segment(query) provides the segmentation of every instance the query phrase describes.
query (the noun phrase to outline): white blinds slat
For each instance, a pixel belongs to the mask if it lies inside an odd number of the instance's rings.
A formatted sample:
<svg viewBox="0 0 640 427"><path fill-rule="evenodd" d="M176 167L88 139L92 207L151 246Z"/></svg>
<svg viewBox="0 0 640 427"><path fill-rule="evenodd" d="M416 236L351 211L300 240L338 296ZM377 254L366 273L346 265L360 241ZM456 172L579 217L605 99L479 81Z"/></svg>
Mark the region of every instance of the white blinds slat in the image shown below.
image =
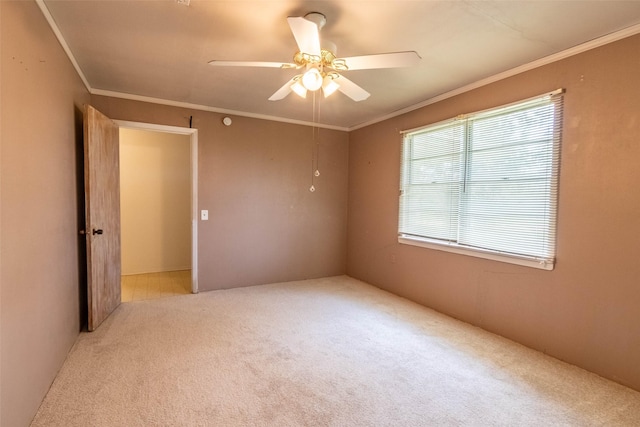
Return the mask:
<svg viewBox="0 0 640 427"><path fill-rule="evenodd" d="M562 95L554 95L540 98L467 116L462 120L456 120L404 134L403 147L399 234L453 242L462 246L550 260L555 256L555 238L559 159L562 110Z"/></svg>

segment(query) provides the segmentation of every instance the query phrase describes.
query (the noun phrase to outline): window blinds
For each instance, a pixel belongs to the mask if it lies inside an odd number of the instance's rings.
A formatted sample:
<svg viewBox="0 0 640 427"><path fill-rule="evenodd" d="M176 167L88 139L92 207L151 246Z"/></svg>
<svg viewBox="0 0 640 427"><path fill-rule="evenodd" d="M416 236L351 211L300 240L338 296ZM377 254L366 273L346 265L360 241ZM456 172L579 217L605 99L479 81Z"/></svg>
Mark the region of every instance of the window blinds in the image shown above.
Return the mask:
<svg viewBox="0 0 640 427"><path fill-rule="evenodd" d="M550 94L507 106L468 115L405 133L403 144L399 225L399 235L403 237L434 240L446 244L536 259L544 263L553 263L555 254L555 239L560 141L562 121L562 90Z"/></svg>

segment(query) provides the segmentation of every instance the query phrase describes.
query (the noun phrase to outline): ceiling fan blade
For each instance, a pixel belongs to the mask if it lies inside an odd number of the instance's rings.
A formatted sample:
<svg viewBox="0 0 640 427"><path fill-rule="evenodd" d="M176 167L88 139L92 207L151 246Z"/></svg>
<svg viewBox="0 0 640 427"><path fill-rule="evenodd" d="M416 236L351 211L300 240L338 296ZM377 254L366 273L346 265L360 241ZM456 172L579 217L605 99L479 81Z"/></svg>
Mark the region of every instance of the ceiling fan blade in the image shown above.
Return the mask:
<svg viewBox="0 0 640 427"><path fill-rule="evenodd" d="M268 100L273 101L277 101L283 99L292 91L291 87L295 80L297 76L290 80L286 83L271 96Z"/></svg>
<svg viewBox="0 0 640 427"><path fill-rule="evenodd" d="M418 64L421 58L415 51L406 51L404 52L399 52L350 57L340 59L344 60L349 70L358 70L384 68L394 68L414 66Z"/></svg>
<svg viewBox="0 0 640 427"><path fill-rule="evenodd" d="M270 62L254 61L229 61L213 60L209 62L209 65L216 66L227 66L250 67L256 67L279 68L296 68L296 65L291 63Z"/></svg>
<svg viewBox="0 0 640 427"><path fill-rule="evenodd" d="M340 91L355 101L362 101L368 98L370 95L367 91L345 77L341 75L334 80L339 86L338 90Z"/></svg>
<svg viewBox="0 0 640 427"><path fill-rule="evenodd" d="M297 44L300 52L310 54L310 55L321 56L321 50L319 34L319 30L317 24L302 17L288 17L287 19Z"/></svg>

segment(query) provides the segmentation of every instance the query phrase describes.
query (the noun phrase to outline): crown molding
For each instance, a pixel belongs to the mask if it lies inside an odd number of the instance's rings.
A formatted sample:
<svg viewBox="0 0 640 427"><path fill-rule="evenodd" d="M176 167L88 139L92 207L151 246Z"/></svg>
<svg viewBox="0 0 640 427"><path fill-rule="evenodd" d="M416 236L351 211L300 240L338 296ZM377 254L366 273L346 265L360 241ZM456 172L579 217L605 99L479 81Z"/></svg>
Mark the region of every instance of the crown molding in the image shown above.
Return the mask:
<svg viewBox="0 0 640 427"><path fill-rule="evenodd" d="M35 0L65 52L88 91L93 95L99 95L178 107L238 116L286 123L348 132L360 129L401 115L493 83L516 75L602 46L640 33L640 23L573 47L497 74L436 96L419 103L350 127L344 127L291 119L275 116L245 112L163 99L92 88L85 76L43 0Z"/></svg>
<svg viewBox="0 0 640 427"><path fill-rule="evenodd" d="M40 9L55 35L66 54L86 88L91 93L91 87L82 70L76 60L72 52L57 25L46 5L43 0L34 0Z"/></svg>
<svg viewBox="0 0 640 427"><path fill-rule="evenodd" d="M197 110L238 116L279 122L291 124L307 126L332 130L345 131L349 128L319 123L292 119L275 116L246 112L203 105L176 101L131 94L98 89L91 89L90 92L93 95L104 96L137 101Z"/></svg>
<svg viewBox="0 0 640 427"><path fill-rule="evenodd" d="M112 91L98 89L92 88L88 81L45 3L44 0L34 0L37 4L63 49L89 93L93 95L99 95L164 105L232 115L286 123L341 131L348 131L348 128L344 127L299 120L289 119L281 117L239 111L202 105L169 100L138 95Z"/></svg>
<svg viewBox="0 0 640 427"><path fill-rule="evenodd" d="M428 99L424 101L366 122L348 128L348 130L352 131L384 121L421 108L487 85L516 75L533 69L559 61L570 57L640 33L640 23L632 26L589 41L557 53L542 58L537 60L508 70Z"/></svg>

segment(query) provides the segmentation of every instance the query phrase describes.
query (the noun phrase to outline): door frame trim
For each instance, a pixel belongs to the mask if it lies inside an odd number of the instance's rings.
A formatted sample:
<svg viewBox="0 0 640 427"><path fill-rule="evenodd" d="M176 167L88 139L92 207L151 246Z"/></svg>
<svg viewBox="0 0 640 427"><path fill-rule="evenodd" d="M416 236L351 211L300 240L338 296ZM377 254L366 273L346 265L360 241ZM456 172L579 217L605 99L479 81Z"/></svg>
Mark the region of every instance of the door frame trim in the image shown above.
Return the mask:
<svg viewBox="0 0 640 427"><path fill-rule="evenodd" d="M191 290L194 294L199 292L198 283L198 243L197 237L198 235L198 130L193 128L188 128L131 121L112 120L121 128L152 131L177 134L190 136L190 156L191 188L191 230L192 234L191 239Z"/></svg>

